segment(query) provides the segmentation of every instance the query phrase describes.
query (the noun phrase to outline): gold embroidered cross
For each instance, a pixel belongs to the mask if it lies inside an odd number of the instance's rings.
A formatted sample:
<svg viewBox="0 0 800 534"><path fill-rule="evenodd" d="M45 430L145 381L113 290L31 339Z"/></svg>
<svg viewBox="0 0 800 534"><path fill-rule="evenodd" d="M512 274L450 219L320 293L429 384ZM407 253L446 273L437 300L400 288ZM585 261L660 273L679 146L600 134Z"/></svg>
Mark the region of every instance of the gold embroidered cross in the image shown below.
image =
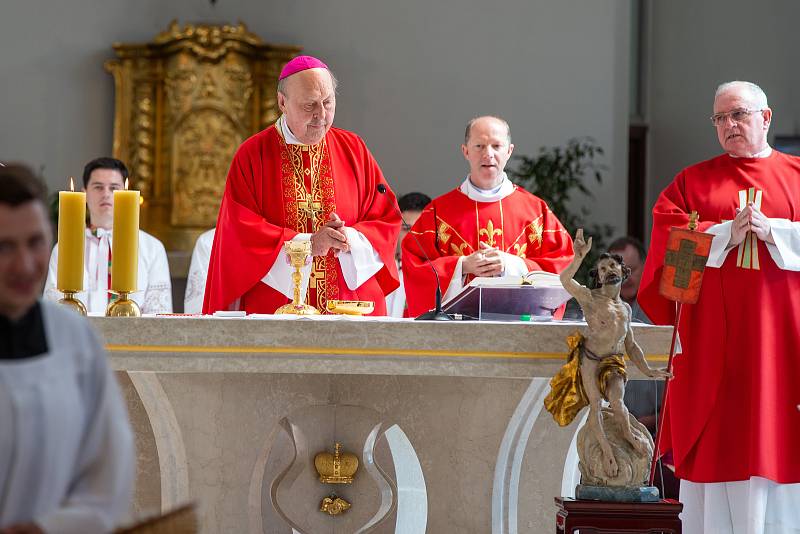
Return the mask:
<svg viewBox="0 0 800 534"><path fill-rule="evenodd" d="M490 218L486 227L479 230L479 240L480 242L480 237L485 235L487 238L487 244L491 247L495 247L495 236L502 236L503 232L501 228L495 229L493 223L493 222Z"/></svg>
<svg viewBox="0 0 800 534"><path fill-rule="evenodd" d="M298 211L304 213L307 220L315 221L320 213L323 212L322 202L318 201L306 199L298 201Z"/></svg>

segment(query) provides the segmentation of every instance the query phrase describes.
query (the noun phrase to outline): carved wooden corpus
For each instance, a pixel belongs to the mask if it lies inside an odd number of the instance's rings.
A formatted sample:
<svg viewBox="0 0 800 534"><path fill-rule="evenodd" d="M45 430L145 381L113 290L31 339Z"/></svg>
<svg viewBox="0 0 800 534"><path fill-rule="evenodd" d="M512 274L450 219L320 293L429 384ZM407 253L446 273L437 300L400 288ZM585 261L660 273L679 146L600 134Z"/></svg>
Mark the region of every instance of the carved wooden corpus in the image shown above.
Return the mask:
<svg viewBox="0 0 800 534"><path fill-rule="evenodd" d="M133 186L141 190L144 201L141 214L142 229L161 239L169 251L191 251L197 236L215 225L226 176L234 151L243 140L273 123L279 115L276 97L277 77L283 65L300 51L299 47L267 44L247 30L243 22L236 26L188 25L182 27L175 21L149 44L113 44L117 58L106 62L105 67L115 78L114 156L124 161L130 168Z"/></svg>

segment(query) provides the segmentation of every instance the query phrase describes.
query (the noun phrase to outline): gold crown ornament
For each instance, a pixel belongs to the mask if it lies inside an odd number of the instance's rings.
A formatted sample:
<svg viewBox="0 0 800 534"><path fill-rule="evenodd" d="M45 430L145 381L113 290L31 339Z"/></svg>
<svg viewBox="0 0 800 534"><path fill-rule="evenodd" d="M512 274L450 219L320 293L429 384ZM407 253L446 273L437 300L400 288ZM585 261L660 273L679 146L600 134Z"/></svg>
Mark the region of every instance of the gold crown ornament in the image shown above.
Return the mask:
<svg viewBox="0 0 800 534"><path fill-rule="evenodd" d="M314 463L316 469L319 475L320 482L330 484L348 484L352 483L359 466L358 458L354 454L341 451L341 443L335 442L335 450L333 454L327 451L319 453L315 456Z"/></svg>

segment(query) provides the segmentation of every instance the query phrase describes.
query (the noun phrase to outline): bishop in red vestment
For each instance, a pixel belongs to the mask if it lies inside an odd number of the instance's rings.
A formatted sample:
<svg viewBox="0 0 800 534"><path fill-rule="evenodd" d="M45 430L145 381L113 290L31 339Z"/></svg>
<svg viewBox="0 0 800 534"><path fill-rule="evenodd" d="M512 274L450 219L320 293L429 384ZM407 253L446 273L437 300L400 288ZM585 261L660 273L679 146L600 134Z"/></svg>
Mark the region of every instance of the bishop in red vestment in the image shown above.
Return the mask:
<svg viewBox="0 0 800 534"><path fill-rule="evenodd" d="M470 166L470 174L458 188L435 199L425 208L408 236L402 242L402 261L409 315L416 316L433 308L436 284L434 275L424 256L428 256L438 272L445 301L455 296L475 276L521 275L535 269L558 273L569 264L573 256L571 237L544 201L511 183L503 170L513 150L508 123L496 117L479 117L468 124L462 151ZM423 247L425 254L419 248L417 241Z"/></svg>
<svg viewBox="0 0 800 534"><path fill-rule="evenodd" d="M301 55L288 63L281 74L278 89L278 103L283 115L275 124L245 141L235 155L229 171L210 260L203 311L210 314L218 310L240 309L252 313L271 313L292 299L291 271L282 248L285 241L296 239L311 239L313 260L304 270L302 286L307 303L324 312L329 299L374 301L376 315L385 315L385 296L399 285L394 250L399 228L399 217L389 195L378 193L377 185L386 183L381 171L365 144L356 134L332 127L335 108L335 79L322 61Z"/></svg>
<svg viewBox="0 0 800 534"><path fill-rule="evenodd" d="M695 483L746 481L758 476L758 483L745 491L750 501L733 504L734 486L719 498L682 482L680 499L687 504L684 524L696 524L685 532L708 530L709 521L734 525L718 532L764 532L744 528L745 523L757 524L759 514L770 516L767 493L757 491L758 487L800 482L800 356L800 271L800 159L771 149L765 139L772 115L762 91L751 84L735 82L721 86L715 100L713 121L725 154L684 169L659 196L654 208L652 237L638 297L641 307L655 324L673 324L676 304L659 296L658 287L665 259L666 240L671 226L686 228L691 210L699 212L699 230L715 234L697 305L684 305L679 330L682 352L674 359L674 375L664 416L664 442L673 453L677 477ZM706 508L720 502L730 502L730 517L693 511L691 498L697 495ZM794 490L794 509L800 506L800 493ZM785 504L774 507L788 509Z"/></svg>

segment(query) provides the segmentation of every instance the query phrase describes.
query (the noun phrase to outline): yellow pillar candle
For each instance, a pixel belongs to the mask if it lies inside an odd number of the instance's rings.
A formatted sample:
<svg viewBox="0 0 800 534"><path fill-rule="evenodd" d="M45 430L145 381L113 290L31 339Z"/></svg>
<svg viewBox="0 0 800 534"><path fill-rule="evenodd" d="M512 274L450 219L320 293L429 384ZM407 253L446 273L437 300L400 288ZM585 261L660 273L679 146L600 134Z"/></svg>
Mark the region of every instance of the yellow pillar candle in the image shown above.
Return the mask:
<svg viewBox="0 0 800 534"><path fill-rule="evenodd" d="M118 292L133 292L137 290L138 263L139 212L140 200L139 191L117 190L114 193L113 220L111 290Z"/></svg>
<svg viewBox="0 0 800 534"><path fill-rule="evenodd" d="M57 289L61 291L79 292L83 290L86 204L86 197L85 192L59 191L59 200L58 241Z"/></svg>

